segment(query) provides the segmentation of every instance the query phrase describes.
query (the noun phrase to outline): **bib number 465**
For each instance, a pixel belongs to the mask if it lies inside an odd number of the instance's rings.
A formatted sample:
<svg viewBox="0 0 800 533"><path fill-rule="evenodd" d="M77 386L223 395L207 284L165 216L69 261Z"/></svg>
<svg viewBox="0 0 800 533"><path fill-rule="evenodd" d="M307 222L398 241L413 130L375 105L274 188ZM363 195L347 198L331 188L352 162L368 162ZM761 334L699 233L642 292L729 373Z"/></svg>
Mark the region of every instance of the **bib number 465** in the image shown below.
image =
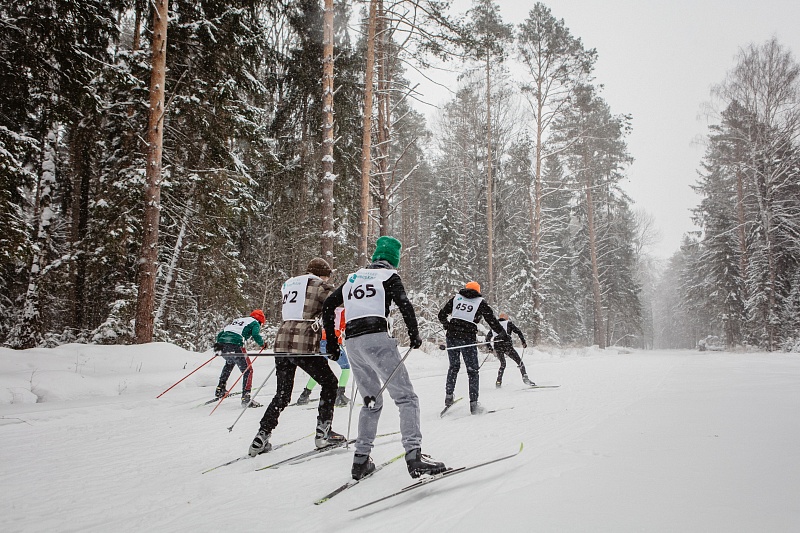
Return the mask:
<svg viewBox="0 0 800 533"><path fill-rule="evenodd" d="M369 283L370 284L363 284L352 287L348 293L348 300L355 298L355 299L359 300L364 298L368 298L374 296L377 292L373 284Z"/></svg>

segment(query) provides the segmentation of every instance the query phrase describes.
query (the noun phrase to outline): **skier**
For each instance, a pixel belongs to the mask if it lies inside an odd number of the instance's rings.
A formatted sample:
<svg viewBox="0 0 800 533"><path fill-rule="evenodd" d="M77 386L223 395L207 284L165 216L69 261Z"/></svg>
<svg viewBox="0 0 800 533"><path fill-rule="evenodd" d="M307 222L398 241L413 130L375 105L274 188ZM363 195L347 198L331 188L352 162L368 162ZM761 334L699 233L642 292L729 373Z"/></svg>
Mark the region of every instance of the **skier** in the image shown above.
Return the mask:
<svg viewBox="0 0 800 533"><path fill-rule="evenodd" d="M347 405L350 400L345 394L345 389L349 379L350 373L350 367L345 350L341 346L345 323L344 318L344 308L340 307L336 309L335 318L335 332L337 341L340 345L340 356L337 361L341 369L335 403L335 407L342 407ZM296 402L299 405L303 405L308 404L311 393L313 389L317 384L313 377L309 377L309 381ZM327 337L326 331L322 329L322 339L320 343L320 353L326 353Z"/></svg>
<svg viewBox="0 0 800 533"><path fill-rule="evenodd" d="M279 354L309 354L318 352L320 338L318 321L323 303L333 288L328 282L332 270L324 259L314 258L307 265L307 274L291 278L282 285L283 304L282 309L283 321L277 332L274 353ZM296 369L299 366L322 385L319 403L315 442L317 448L343 443L345 438L331 429L337 386L337 380L324 357L279 357L275 359L277 382L276 393L260 421L260 428L249 449L249 455L254 456L271 450L270 438L272 430L277 426L280 414L290 402Z"/></svg>
<svg viewBox="0 0 800 533"><path fill-rule="evenodd" d="M508 313L501 313L499 316L499 322L504 331L508 334L510 340L506 341L495 340L493 347L496 355L500 361L500 367L498 373L496 384L497 388L501 387L503 375L506 365L505 357L507 356L515 362L520 370L523 382L527 385L536 385L529 378L526 372L525 367L519 355L514 348L511 339L511 334L515 333L519 336L523 348L527 347L525 339L521 331L510 319ZM491 342L494 333L491 329L486 336L486 342ZM492 345L489 345L489 350L492 351Z"/></svg>
<svg viewBox="0 0 800 533"><path fill-rule="evenodd" d="M414 309L406 294L402 281L396 270L400 261L401 243L393 237L382 236L377 241L371 264L349 275L346 282L337 288L325 302L323 310L323 324L330 339L335 334L334 310L344 303L347 318L345 343L355 378L364 396L376 398L371 406L366 401L359 414L358 434L351 474L354 480L360 479L374 471L375 467L370 455L383 405L383 397L378 395L383 383L399 410L400 428L408 471L413 479L425 474L435 474L446 470L443 463L434 461L421 451L422 437L420 423L419 401L397 347L397 340L389 335L387 319L392 301L396 304L402 315L408 331L411 348L418 348L422 345ZM327 343L328 354L339 354L339 344Z"/></svg>
<svg viewBox="0 0 800 533"><path fill-rule="evenodd" d="M256 309L249 316L235 319L229 324L217 335L214 347L216 352L222 354L225 361L214 396L221 399L226 393L226 383L234 367L238 366L243 375L242 406L248 406L252 408L262 407L263 406L250 398L253 374L251 361L248 355L230 356L223 355L227 353L246 354L244 347L246 340L250 338L263 348L267 345L260 335L260 327L265 321L265 316L262 310Z"/></svg>
<svg viewBox="0 0 800 533"><path fill-rule="evenodd" d="M483 318L497 334L496 342L510 342L510 338L496 319L493 311L480 294L480 284L471 280L456 296L450 299L438 313L438 318L446 332L446 344L450 363L446 383L445 407L450 406L454 401L453 397L462 355L467 369L469 384L470 408L471 415L482 414L486 410L478 403L479 391L479 366L476 343L477 323Z"/></svg>

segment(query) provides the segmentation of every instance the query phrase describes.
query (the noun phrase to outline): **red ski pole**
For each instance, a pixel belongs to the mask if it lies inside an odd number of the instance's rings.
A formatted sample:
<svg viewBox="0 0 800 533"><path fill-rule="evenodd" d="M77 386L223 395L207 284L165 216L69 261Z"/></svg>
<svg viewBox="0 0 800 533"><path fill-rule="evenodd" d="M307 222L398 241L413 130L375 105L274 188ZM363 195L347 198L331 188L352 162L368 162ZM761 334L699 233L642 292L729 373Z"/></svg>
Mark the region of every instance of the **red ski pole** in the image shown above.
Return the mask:
<svg viewBox="0 0 800 533"><path fill-rule="evenodd" d="M204 363L199 367L174 384L157 396L157 399L186 379L201 368L213 360L217 355L215 354L214 356Z"/></svg>

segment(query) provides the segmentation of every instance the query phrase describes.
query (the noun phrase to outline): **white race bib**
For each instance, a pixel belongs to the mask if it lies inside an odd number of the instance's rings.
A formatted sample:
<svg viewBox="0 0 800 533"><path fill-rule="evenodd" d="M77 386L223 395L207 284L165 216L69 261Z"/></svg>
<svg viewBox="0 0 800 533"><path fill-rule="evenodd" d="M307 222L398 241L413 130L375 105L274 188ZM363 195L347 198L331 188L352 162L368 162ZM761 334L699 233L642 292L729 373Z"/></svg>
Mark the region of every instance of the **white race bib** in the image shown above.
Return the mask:
<svg viewBox="0 0 800 533"><path fill-rule="evenodd" d="M453 300L453 309L450 317L470 322L475 322L475 318L478 308L483 300L483 297L470 298L466 298L459 294Z"/></svg>
<svg viewBox="0 0 800 533"><path fill-rule="evenodd" d="M310 278L317 278L311 274L307 274L291 278L284 283L281 290L282 294L282 317L283 321L296 320L304 320L303 314L305 302L306 289Z"/></svg>
<svg viewBox="0 0 800 533"><path fill-rule="evenodd" d="M384 269L368 269L364 268L350 275L342 288L342 293L344 301L345 315L348 322L356 319L373 316L386 318L386 295L383 283L396 273L396 270Z"/></svg>
<svg viewBox="0 0 800 533"><path fill-rule="evenodd" d="M223 328L224 331L229 332L235 333L241 336L244 329L248 324L252 323L255 319L251 317L242 317L234 320L228 325Z"/></svg>
<svg viewBox="0 0 800 533"><path fill-rule="evenodd" d="M510 333L508 329L509 320L499 320L499 323L502 328L506 333Z"/></svg>

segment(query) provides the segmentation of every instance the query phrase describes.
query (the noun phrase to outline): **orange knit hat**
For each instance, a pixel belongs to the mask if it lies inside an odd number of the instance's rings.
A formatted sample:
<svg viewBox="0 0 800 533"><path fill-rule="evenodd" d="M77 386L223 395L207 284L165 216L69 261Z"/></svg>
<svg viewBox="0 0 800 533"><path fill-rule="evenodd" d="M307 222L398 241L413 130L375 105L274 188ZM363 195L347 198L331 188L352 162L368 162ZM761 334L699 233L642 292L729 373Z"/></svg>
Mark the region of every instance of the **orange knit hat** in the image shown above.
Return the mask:
<svg viewBox="0 0 800 533"><path fill-rule="evenodd" d="M474 281L469 281L471 282L466 283L465 288L468 289L472 289L478 292L481 292L481 289L480 284Z"/></svg>
<svg viewBox="0 0 800 533"><path fill-rule="evenodd" d="M265 316L262 310L258 309L256 309L249 315L253 318L257 320L260 324L264 324L265 320Z"/></svg>

